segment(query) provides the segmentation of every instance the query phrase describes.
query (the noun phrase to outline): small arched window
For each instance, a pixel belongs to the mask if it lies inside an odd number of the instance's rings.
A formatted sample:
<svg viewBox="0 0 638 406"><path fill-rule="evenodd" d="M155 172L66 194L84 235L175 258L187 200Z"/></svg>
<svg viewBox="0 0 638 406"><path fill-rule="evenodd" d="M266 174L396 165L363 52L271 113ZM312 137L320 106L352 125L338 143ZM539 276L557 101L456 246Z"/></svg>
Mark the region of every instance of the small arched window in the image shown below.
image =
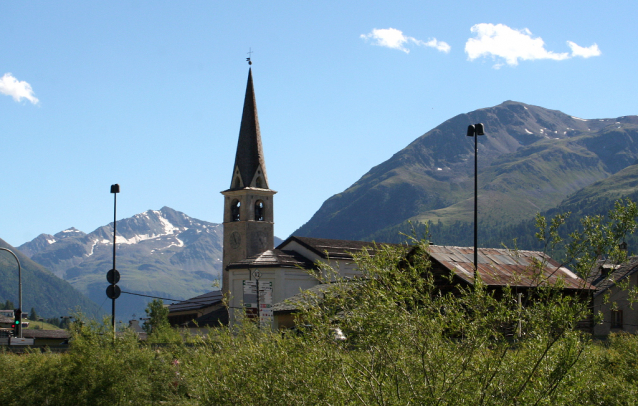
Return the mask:
<svg viewBox="0 0 638 406"><path fill-rule="evenodd" d="M262 188L262 181L261 177L257 177L256 182L256 187L258 188Z"/></svg>
<svg viewBox="0 0 638 406"><path fill-rule="evenodd" d="M239 189L240 187L240 182L239 178L236 178L234 185L234 189Z"/></svg>
<svg viewBox="0 0 638 406"><path fill-rule="evenodd" d="M239 221L240 219L240 208L241 204L239 200L234 200L231 205L231 221Z"/></svg>
<svg viewBox="0 0 638 406"><path fill-rule="evenodd" d="M260 200L258 200L255 204L255 220L258 221L264 221L264 203Z"/></svg>

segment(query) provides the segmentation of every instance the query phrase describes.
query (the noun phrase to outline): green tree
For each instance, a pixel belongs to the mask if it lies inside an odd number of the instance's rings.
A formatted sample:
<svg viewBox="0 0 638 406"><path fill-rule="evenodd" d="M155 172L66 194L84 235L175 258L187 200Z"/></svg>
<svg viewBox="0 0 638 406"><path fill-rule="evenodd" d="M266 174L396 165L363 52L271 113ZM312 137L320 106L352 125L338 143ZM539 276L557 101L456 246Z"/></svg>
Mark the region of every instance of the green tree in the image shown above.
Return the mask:
<svg viewBox="0 0 638 406"><path fill-rule="evenodd" d="M2 309L6 310L15 309L13 302L7 299Z"/></svg>
<svg viewBox="0 0 638 406"><path fill-rule="evenodd" d="M35 310L36 309L32 307L30 313L28 317L31 321L37 321L39 317L36 312Z"/></svg>
<svg viewBox="0 0 638 406"><path fill-rule="evenodd" d="M149 303L145 311L149 319L143 326L144 330L149 334L156 333L170 329L170 325L168 320L168 316L169 312L168 308L163 305L163 301L160 299L155 299Z"/></svg>

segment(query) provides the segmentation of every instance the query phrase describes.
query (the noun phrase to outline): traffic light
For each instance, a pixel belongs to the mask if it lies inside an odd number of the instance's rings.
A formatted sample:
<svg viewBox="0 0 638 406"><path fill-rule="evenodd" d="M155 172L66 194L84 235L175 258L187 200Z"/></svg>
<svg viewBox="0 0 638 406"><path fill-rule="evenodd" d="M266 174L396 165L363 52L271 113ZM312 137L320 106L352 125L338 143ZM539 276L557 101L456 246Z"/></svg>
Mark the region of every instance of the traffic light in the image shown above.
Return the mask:
<svg viewBox="0 0 638 406"><path fill-rule="evenodd" d="M21 309L17 309L14 311L15 317L14 322L11 326L14 330L14 336L16 337L20 337L21 327L22 314Z"/></svg>

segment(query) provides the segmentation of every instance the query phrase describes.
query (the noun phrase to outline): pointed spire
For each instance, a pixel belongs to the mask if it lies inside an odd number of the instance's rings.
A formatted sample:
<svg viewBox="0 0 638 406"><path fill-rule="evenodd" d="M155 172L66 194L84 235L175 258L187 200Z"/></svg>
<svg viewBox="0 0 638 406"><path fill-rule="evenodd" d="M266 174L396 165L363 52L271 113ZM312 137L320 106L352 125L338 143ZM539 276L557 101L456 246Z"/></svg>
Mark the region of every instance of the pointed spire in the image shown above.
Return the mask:
<svg viewBox="0 0 638 406"><path fill-rule="evenodd" d="M249 68L249 72L240 130L235 162L231 184L231 189L237 189L237 170L241 178L242 187L255 186L267 189L268 185L265 163L262 146L259 124L252 77L252 70ZM253 181L259 178L256 185L252 185Z"/></svg>

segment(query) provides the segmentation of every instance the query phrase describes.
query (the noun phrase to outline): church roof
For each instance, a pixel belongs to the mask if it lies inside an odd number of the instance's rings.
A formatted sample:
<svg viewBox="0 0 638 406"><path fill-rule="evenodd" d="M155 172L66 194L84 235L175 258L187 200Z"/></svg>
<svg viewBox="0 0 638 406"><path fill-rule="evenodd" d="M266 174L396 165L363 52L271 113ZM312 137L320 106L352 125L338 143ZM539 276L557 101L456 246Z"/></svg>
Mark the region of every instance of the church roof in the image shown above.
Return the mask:
<svg viewBox="0 0 638 406"><path fill-rule="evenodd" d="M291 242L295 241L323 258L344 259L352 259L354 253L360 252L366 249L375 250L375 242L356 241L316 238L291 236L279 245L278 248L283 248ZM397 245L383 243L380 245Z"/></svg>
<svg viewBox="0 0 638 406"><path fill-rule="evenodd" d="M264 156L262 146L255 96L253 85L252 70L249 70L248 80L247 84L241 123L238 144L236 153L235 164L233 168L233 178L235 169L238 167L244 186L249 186L258 168L261 168L264 182L263 188L268 188L268 184ZM231 180L231 190L234 187Z"/></svg>
<svg viewBox="0 0 638 406"><path fill-rule="evenodd" d="M257 255L248 258L244 260L229 264L228 268L264 267L285 267L294 268L301 267L305 269L311 269L314 265L311 260L308 259L296 252L287 250L274 249L265 251Z"/></svg>

